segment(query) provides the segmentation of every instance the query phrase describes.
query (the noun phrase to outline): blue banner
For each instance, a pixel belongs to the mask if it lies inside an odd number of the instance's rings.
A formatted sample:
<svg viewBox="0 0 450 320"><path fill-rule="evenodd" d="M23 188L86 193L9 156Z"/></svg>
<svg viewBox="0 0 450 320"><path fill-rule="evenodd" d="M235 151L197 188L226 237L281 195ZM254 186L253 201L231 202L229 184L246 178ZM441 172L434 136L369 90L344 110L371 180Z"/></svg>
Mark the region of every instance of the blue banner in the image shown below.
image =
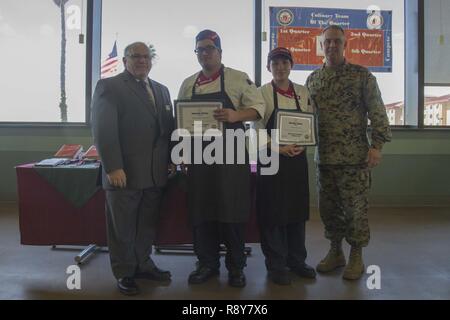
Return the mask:
<svg viewBox="0 0 450 320"><path fill-rule="evenodd" d="M350 62L368 67L372 72L392 72L392 11L373 11L350 9L311 8L303 7L270 7L270 48L285 47L291 50L294 58L293 70L313 70L324 63L324 55L321 40L321 33L323 28L331 24L339 25L346 31L347 46L345 53L346 59Z"/></svg>

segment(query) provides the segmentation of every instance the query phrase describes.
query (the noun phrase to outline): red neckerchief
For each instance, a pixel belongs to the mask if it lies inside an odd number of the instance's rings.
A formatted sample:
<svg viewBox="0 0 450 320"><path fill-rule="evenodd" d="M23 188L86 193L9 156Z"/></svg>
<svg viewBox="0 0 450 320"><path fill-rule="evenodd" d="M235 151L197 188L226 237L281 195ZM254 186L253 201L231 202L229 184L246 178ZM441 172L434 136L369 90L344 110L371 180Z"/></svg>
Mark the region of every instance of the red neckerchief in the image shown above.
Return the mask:
<svg viewBox="0 0 450 320"><path fill-rule="evenodd" d="M291 86L290 84L287 90L284 90L280 88L273 83L272 84L275 88L277 93L278 93L288 98L293 99L295 98L295 94L296 94L294 90L293 85Z"/></svg>
<svg viewBox="0 0 450 320"><path fill-rule="evenodd" d="M206 77L203 73L204 72L200 72L200 74L198 77L195 85L198 86L204 85L210 83L214 81L220 77L220 69L219 71L210 77Z"/></svg>

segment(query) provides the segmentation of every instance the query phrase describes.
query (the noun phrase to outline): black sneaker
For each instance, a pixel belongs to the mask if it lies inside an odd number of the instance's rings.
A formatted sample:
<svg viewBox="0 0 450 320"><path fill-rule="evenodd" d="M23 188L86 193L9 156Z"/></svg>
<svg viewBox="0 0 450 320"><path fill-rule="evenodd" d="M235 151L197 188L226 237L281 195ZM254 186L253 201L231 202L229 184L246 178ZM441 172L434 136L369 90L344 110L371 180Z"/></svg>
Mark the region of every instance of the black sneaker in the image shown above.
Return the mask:
<svg viewBox="0 0 450 320"><path fill-rule="evenodd" d="M303 265L294 267L291 268L291 271L297 275L297 276L305 278L314 279L316 278L316 271L310 266L305 263Z"/></svg>
<svg viewBox="0 0 450 320"><path fill-rule="evenodd" d="M245 287L246 283L246 279L245 275L242 270L233 270L235 271L230 271L228 275L228 282L230 286L240 288Z"/></svg>
<svg viewBox="0 0 450 320"><path fill-rule="evenodd" d="M132 277L124 277L117 280L117 286L119 290L122 294L128 295L130 296L139 294L139 289L137 285Z"/></svg>
<svg viewBox="0 0 450 320"><path fill-rule="evenodd" d="M190 274L188 279L188 283L191 284L200 284L205 282L211 278L215 276L219 275L219 270L204 266L200 266L202 267L199 267Z"/></svg>
<svg viewBox="0 0 450 320"><path fill-rule="evenodd" d="M170 281L171 279L171 273L168 271L162 270L157 267L155 267L152 269L144 272L140 272L136 273L135 278L142 279L146 279L163 282L166 281Z"/></svg>
<svg viewBox="0 0 450 320"><path fill-rule="evenodd" d="M273 270L268 272L268 278L274 283L278 285L290 285L291 283L291 278L288 272L284 270Z"/></svg>

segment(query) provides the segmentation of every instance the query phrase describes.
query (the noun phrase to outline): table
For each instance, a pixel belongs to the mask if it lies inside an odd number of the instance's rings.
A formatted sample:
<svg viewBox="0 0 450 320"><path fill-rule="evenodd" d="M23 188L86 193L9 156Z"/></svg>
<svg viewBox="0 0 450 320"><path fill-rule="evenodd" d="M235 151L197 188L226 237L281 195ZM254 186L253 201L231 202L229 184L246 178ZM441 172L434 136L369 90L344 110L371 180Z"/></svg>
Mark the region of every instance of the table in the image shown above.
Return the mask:
<svg viewBox="0 0 450 320"><path fill-rule="evenodd" d="M59 245L82 246L92 245L99 246L106 246L105 198L104 191L95 185L99 171L98 166L75 166L67 167L35 168L33 164L16 166L19 206L19 217L21 244L28 245ZM192 244L192 232L188 223L186 190L183 186L183 178L181 173L170 181L163 198L161 210L161 217L155 244L158 251L174 245L187 244ZM259 243L259 235L256 221L255 204L255 194L256 176L252 173L252 209L249 222L247 226L247 243ZM80 190L89 190L89 197L79 195ZM66 188L66 195L60 191L58 187Z"/></svg>

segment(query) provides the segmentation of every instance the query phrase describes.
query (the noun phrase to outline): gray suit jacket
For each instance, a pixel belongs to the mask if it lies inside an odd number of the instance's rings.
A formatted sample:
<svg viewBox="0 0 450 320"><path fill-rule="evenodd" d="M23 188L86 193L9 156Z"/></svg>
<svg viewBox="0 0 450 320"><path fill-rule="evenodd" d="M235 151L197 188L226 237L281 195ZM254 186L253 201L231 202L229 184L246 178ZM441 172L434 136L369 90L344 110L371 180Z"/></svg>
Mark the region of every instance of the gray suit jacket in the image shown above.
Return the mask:
<svg viewBox="0 0 450 320"><path fill-rule="evenodd" d="M167 181L170 152L170 136L174 128L174 123L171 99L167 87L153 80L149 81L154 93L157 111L156 113L144 90L129 72L125 71L114 77L100 80L97 84L91 106L91 118L93 138L102 162L103 172L103 187L108 190L115 189L109 183L106 174L118 169L123 169L127 177L127 189L142 189L152 187L163 187Z"/></svg>

